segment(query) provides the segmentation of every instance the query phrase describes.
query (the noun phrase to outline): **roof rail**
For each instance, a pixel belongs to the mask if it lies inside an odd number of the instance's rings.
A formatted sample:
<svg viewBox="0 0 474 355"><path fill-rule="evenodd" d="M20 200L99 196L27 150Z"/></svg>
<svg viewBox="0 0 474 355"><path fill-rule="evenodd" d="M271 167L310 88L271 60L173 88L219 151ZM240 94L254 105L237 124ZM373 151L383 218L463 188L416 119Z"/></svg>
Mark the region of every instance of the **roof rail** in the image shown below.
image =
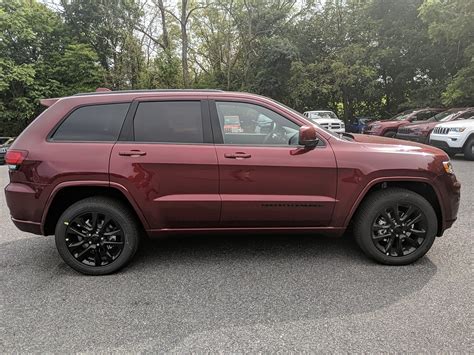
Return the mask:
<svg viewBox="0 0 474 355"><path fill-rule="evenodd" d="M81 96L98 95L109 94L132 93L150 93L157 92L155 93L166 92L223 92L223 90L215 89L152 89L130 90L121 90L113 91L109 90L107 91L100 88L96 92L78 93L72 96Z"/></svg>

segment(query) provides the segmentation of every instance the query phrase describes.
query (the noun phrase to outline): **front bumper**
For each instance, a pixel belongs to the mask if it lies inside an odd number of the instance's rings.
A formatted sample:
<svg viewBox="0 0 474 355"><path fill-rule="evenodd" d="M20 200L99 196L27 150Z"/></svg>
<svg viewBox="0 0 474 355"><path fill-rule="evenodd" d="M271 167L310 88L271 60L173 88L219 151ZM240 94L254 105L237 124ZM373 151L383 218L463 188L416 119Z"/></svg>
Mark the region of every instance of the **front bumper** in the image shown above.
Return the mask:
<svg viewBox="0 0 474 355"><path fill-rule="evenodd" d="M450 149L462 149L467 137L465 136L469 133L467 132L460 133L456 132L451 132L451 131L447 134L433 134L433 132L430 136L430 141L437 142L445 142L443 143L437 143L444 145Z"/></svg>
<svg viewBox="0 0 474 355"><path fill-rule="evenodd" d="M444 231L452 226L455 221L456 221L460 203L460 197L461 183L457 180L455 175L444 174L437 177L435 183L438 187L439 198L439 202L441 206L442 212L442 221L443 221L439 235L442 235Z"/></svg>
<svg viewBox="0 0 474 355"><path fill-rule="evenodd" d="M372 135L378 136L382 136L382 131L374 130L376 131L368 131L364 130L363 134Z"/></svg>
<svg viewBox="0 0 474 355"><path fill-rule="evenodd" d="M442 140L432 139L432 137L429 141L429 144L437 148L441 149L446 152L451 153L460 153L462 152L462 148L460 147L451 147L446 141Z"/></svg>
<svg viewBox="0 0 474 355"><path fill-rule="evenodd" d="M429 140L428 137L429 136L423 136L415 135L403 134L397 133L396 138L399 139L411 141L420 143L427 144Z"/></svg>

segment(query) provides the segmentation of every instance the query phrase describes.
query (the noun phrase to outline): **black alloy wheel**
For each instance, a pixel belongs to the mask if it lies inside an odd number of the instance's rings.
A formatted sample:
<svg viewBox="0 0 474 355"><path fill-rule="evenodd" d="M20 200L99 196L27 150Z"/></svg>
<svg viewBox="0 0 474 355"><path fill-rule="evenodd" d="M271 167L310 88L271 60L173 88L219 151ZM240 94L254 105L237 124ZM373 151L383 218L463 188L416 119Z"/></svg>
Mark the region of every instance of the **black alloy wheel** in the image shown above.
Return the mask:
<svg viewBox="0 0 474 355"><path fill-rule="evenodd" d="M107 197L98 197L85 198L75 203L68 208L57 221L55 235L56 246L60 255L67 265L79 272L89 275L101 275L110 274L117 271L128 263L137 251L140 238L140 226L135 214L130 208L120 201Z"/></svg>
<svg viewBox="0 0 474 355"><path fill-rule="evenodd" d="M433 244L438 231L438 217L431 203L423 196L413 191L397 187L392 187L371 192L360 205L354 219L354 238L364 253L371 258L383 264L392 265L406 265L414 262L426 254Z"/></svg>
<svg viewBox="0 0 474 355"><path fill-rule="evenodd" d="M118 222L113 219L110 215L94 212L82 214L74 218L71 222L67 222L67 227L65 237L66 244L69 251L74 258L85 265L92 266L105 266L115 261L123 251L124 245L124 239L123 230Z"/></svg>
<svg viewBox="0 0 474 355"><path fill-rule="evenodd" d="M412 253L422 245L426 237L427 229L427 219L425 214L417 207L408 203L400 204L396 203L391 206L382 210L377 216L372 224L372 240L376 248L382 253L388 256L396 257L400 257L408 255Z"/></svg>

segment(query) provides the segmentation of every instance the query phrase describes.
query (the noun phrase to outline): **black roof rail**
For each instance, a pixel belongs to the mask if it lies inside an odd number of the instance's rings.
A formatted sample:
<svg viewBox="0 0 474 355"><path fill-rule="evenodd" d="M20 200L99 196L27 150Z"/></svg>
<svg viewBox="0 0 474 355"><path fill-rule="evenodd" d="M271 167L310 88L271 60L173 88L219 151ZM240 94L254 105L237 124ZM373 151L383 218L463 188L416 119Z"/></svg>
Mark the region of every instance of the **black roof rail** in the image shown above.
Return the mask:
<svg viewBox="0 0 474 355"><path fill-rule="evenodd" d="M82 93L77 93L72 96L82 96L110 94L131 93L152 93L157 92L155 93L166 92L224 92L224 90L216 89L142 89L138 90L128 90L106 91L102 91Z"/></svg>

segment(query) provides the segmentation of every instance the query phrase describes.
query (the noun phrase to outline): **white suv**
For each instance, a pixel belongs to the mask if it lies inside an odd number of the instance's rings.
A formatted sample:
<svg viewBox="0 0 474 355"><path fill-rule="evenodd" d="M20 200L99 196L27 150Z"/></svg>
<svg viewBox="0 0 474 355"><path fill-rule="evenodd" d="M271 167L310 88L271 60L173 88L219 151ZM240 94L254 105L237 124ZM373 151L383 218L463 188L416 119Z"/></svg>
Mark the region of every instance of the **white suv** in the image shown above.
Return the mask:
<svg viewBox="0 0 474 355"><path fill-rule="evenodd" d="M469 119L449 122L440 124L436 126L430 136L430 144L444 150L451 156L462 152L467 160L474 160L474 116Z"/></svg>
<svg viewBox="0 0 474 355"><path fill-rule="evenodd" d="M339 119L335 113L330 111L317 110L319 111L308 111L304 112L304 116L305 116L311 121L320 125L321 127L336 133L341 133L345 132L345 125L343 121Z"/></svg>

